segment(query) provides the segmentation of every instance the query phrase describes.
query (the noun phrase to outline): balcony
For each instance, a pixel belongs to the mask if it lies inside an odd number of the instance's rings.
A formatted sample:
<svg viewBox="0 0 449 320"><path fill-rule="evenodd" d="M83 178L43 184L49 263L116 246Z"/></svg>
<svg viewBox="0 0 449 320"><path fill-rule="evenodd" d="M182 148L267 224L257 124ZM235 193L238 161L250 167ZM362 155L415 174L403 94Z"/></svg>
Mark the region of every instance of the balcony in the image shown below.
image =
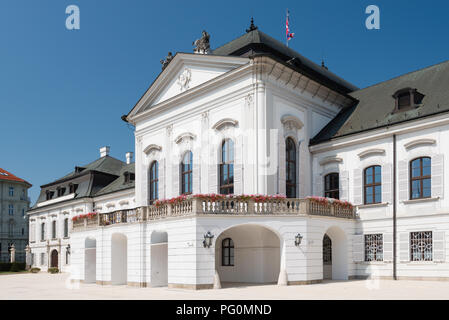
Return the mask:
<svg viewBox="0 0 449 320"><path fill-rule="evenodd" d="M137 223L175 217L208 216L219 215L242 216L271 216L275 215L290 216L323 216L347 219L356 219L356 208L348 203L325 198L285 199L273 199L260 202L253 199L242 199L242 197L227 197L223 199L206 199L191 197L184 197L184 199L172 202L166 201L166 202L138 208L126 210L120 210L108 213L99 213L92 217L88 218L87 217L73 221L73 231L78 231L117 224L132 223Z"/></svg>

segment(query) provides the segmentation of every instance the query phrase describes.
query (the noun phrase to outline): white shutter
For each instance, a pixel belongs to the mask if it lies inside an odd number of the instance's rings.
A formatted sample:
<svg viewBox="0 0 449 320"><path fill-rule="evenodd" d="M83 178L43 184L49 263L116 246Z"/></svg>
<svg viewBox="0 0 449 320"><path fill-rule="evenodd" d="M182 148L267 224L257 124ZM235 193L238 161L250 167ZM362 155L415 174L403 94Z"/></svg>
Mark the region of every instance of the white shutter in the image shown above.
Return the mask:
<svg viewBox="0 0 449 320"><path fill-rule="evenodd" d="M432 197L438 197L442 198L444 193L443 194L444 174L443 176L444 168L444 159L443 154L439 154L434 156L431 158L431 189Z"/></svg>
<svg viewBox="0 0 449 320"><path fill-rule="evenodd" d="M391 203L392 201L392 165L390 164L386 164L381 167L382 172L381 184L382 192L382 197L381 201L385 203Z"/></svg>
<svg viewBox="0 0 449 320"><path fill-rule="evenodd" d="M279 163L278 168L278 180L279 186L278 193L281 194L286 195L286 168L285 164L286 154L285 140L280 131L278 131L279 133L278 152L279 156L278 159Z"/></svg>
<svg viewBox="0 0 449 320"><path fill-rule="evenodd" d="M148 167L143 164L141 166L141 173L142 171L141 178L142 176L141 185L142 205L146 206L147 204L148 206L149 196L149 188L148 183L149 167Z"/></svg>
<svg viewBox="0 0 449 320"><path fill-rule="evenodd" d="M218 190L218 174L217 169L218 171L217 158L218 160L216 146L212 145L210 150L209 167L208 169L209 171L208 177L209 193L219 193Z"/></svg>
<svg viewBox="0 0 449 320"><path fill-rule="evenodd" d="M339 180L340 186L340 200L350 201L349 200L349 172L347 171L342 171L339 175L340 182Z"/></svg>
<svg viewBox="0 0 449 320"><path fill-rule="evenodd" d="M398 164L398 189L399 189L398 193L398 197L399 201L401 201L408 200L409 190L408 176L409 176L408 172L408 168L407 161L399 161Z"/></svg>
<svg viewBox="0 0 449 320"><path fill-rule="evenodd" d="M445 260L446 255L445 244L445 232L443 231L436 231L438 232L433 232L433 261L438 262L444 262Z"/></svg>
<svg viewBox="0 0 449 320"><path fill-rule="evenodd" d="M410 237L408 232L403 232L405 233L399 233L399 260L402 261L410 261L410 252L409 248L410 240L409 236Z"/></svg>
<svg viewBox="0 0 449 320"><path fill-rule="evenodd" d="M393 260L393 234L391 233L384 233L383 236L383 261L389 262Z"/></svg>
<svg viewBox="0 0 449 320"><path fill-rule="evenodd" d="M165 177L165 170L166 172L165 163L165 159L161 159L158 164L158 198L160 199L164 199L168 196L166 196Z"/></svg>
<svg viewBox="0 0 449 320"><path fill-rule="evenodd" d="M180 161L175 161L172 165L172 197L176 197L176 196L180 195L180 180Z"/></svg>
<svg viewBox="0 0 449 320"><path fill-rule="evenodd" d="M234 169L234 194L243 194L243 162L242 164L243 159L242 155L243 151L243 141L242 136L238 136L236 140L235 148Z"/></svg>
<svg viewBox="0 0 449 320"><path fill-rule="evenodd" d="M364 235L354 235L353 238L353 261L356 262L362 262L364 259Z"/></svg>
<svg viewBox="0 0 449 320"><path fill-rule="evenodd" d="M192 175L193 183L192 187L193 189L193 194L197 194L201 193L201 182L200 184L201 167L200 162L201 164L200 150L202 149L199 149L193 153L193 171Z"/></svg>
<svg viewBox="0 0 449 320"><path fill-rule="evenodd" d="M362 170L360 169L355 169L353 170L354 178L354 188L353 192L354 196L353 203L355 205L362 204L363 202L363 183Z"/></svg>
<svg viewBox="0 0 449 320"><path fill-rule="evenodd" d="M30 241L35 241L35 230L36 232L35 228L36 230L35 224L31 224L30 227Z"/></svg>

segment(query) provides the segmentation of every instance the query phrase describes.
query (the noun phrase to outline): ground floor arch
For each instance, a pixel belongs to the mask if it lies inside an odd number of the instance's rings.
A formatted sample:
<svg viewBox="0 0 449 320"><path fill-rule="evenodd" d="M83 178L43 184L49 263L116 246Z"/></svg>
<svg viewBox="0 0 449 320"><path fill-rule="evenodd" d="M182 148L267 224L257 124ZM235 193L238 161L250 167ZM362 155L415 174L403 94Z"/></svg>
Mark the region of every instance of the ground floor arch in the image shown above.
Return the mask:
<svg viewBox="0 0 449 320"><path fill-rule="evenodd" d="M280 271L281 239L275 232L266 227L255 224L244 224L231 227L222 232L217 238L215 245L215 268L219 276L222 285L232 285L232 283L277 283Z"/></svg>
<svg viewBox="0 0 449 320"><path fill-rule="evenodd" d="M155 287L168 286L168 233L164 231L153 231L151 234L151 281L151 286Z"/></svg>
<svg viewBox="0 0 449 320"><path fill-rule="evenodd" d="M96 239L94 238L89 237L85 239L84 261L85 263L84 269L85 273L84 282L87 283L95 283L96 281Z"/></svg>
<svg viewBox="0 0 449 320"><path fill-rule="evenodd" d="M334 226L328 229L324 235L322 240L323 242L322 250L323 260L323 279L342 280L348 280L348 241L345 233L341 228Z"/></svg>
<svg viewBox="0 0 449 320"><path fill-rule="evenodd" d="M58 251L55 249L54 248L51 252L50 261L50 267L54 268L58 268L58 262L59 258Z"/></svg>
<svg viewBox="0 0 449 320"><path fill-rule="evenodd" d="M127 284L127 238L124 234L118 233L113 233L111 239L111 284L118 285Z"/></svg>

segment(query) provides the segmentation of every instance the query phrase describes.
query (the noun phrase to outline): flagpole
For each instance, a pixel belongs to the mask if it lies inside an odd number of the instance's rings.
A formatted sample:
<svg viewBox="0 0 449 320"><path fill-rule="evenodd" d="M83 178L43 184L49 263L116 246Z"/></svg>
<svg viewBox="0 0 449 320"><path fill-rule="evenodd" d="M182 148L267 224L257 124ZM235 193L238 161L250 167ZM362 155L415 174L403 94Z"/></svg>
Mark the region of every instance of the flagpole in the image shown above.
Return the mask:
<svg viewBox="0 0 449 320"><path fill-rule="evenodd" d="M286 45L288 48L288 37L287 33L288 23L288 9L287 7L286 14Z"/></svg>

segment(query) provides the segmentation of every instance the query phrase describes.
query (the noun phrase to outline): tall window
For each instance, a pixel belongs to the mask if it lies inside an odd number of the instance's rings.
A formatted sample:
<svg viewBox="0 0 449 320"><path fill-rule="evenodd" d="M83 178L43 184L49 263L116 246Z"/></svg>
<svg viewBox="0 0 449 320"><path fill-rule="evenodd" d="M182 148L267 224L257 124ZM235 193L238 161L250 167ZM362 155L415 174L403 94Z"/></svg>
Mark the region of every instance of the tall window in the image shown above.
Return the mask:
<svg viewBox="0 0 449 320"><path fill-rule="evenodd" d="M12 197L14 196L14 187L9 187L9 196Z"/></svg>
<svg viewBox="0 0 449 320"><path fill-rule="evenodd" d="M222 241L222 266L234 266L234 244L232 239L231 238L227 238Z"/></svg>
<svg viewBox="0 0 449 320"><path fill-rule="evenodd" d="M192 171L193 155L191 151L189 151L184 154L184 156L180 165L181 185L181 193L184 194L191 194L192 192Z"/></svg>
<svg viewBox="0 0 449 320"><path fill-rule="evenodd" d="M330 238L326 233L323 238L323 264L326 265L332 265L332 242Z"/></svg>
<svg viewBox="0 0 449 320"><path fill-rule="evenodd" d="M369 235L365 235L365 261L383 261L383 234L367 234Z"/></svg>
<svg viewBox="0 0 449 320"><path fill-rule="evenodd" d="M381 203L381 166L377 165L375 166L370 166L364 170L364 194L365 204Z"/></svg>
<svg viewBox="0 0 449 320"><path fill-rule="evenodd" d="M296 198L296 148L295 143L292 138L287 138L286 143L286 196L289 198Z"/></svg>
<svg viewBox="0 0 449 320"><path fill-rule="evenodd" d="M26 216L25 215L25 210L26 209L22 208L22 217Z"/></svg>
<svg viewBox="0 0 449 320"><path fill-rule="evenodd" d="M410 255L411 261L432 261L432 231L427 231L423 232L410 232Z"/></svg>
<svg viewBox="0 0 449 320"><path fill-rule="evenodd" d="M325 197L330 198L339 199L339 173L332 173L328 174L324 177L325 183Z"/></svg>
<svg viewBox="0 0 449 320"><path fill-rule="evenodd" d="M41 226L41 241L44 241L45 239L45 223L42 223Z"/></svg>
<svg viewBox="0 0 449 320"><path fill-rule="evenodd" d="M221 154L220 175L220 194L233 194L234 190L234 142L230 139L225 139L222 144Z"/></svg>
<svg viewBox="0 0 449 320"><path fill-rule="evenodd" d="M68 225L69 221L68 218L65 218L64 221L64 237L67 238L68 236Z"/></svg>
<svg viewBox="0 0 449 320"><path fill-rule="evenodd" d="M40 265L45 265L45 253L42 252L40 256Z"/></svg>
<svg viewBox="0 0 449 320"><path fill-rule="evenodd" d="M52 221L52 239L55 239L56 237L56 221L54 221L56 220Z"/></svg>
<svg viewBox="0 0 449 320"><path fill-rule="evenodd" d="M158 199L158 163L159 162L155 161L151 164L150 169L150 182L149 180L150 188L150 202L151 204L154 200Z"/></svg>
<svg viewBox="0 0 449 320"><path fill-rule="evenodd" d="M422 157L411 161L410 164L411 179L410 182L411 195L411 199L427 198L431 197L431 157Z"/></svg>
<svg viewBox="0 0 449 320"><path fill-rule="evenodd" d="M14 214L14 208L13 204L9 204L8 208L8 212L10 216L13 216Z"/></svg>

